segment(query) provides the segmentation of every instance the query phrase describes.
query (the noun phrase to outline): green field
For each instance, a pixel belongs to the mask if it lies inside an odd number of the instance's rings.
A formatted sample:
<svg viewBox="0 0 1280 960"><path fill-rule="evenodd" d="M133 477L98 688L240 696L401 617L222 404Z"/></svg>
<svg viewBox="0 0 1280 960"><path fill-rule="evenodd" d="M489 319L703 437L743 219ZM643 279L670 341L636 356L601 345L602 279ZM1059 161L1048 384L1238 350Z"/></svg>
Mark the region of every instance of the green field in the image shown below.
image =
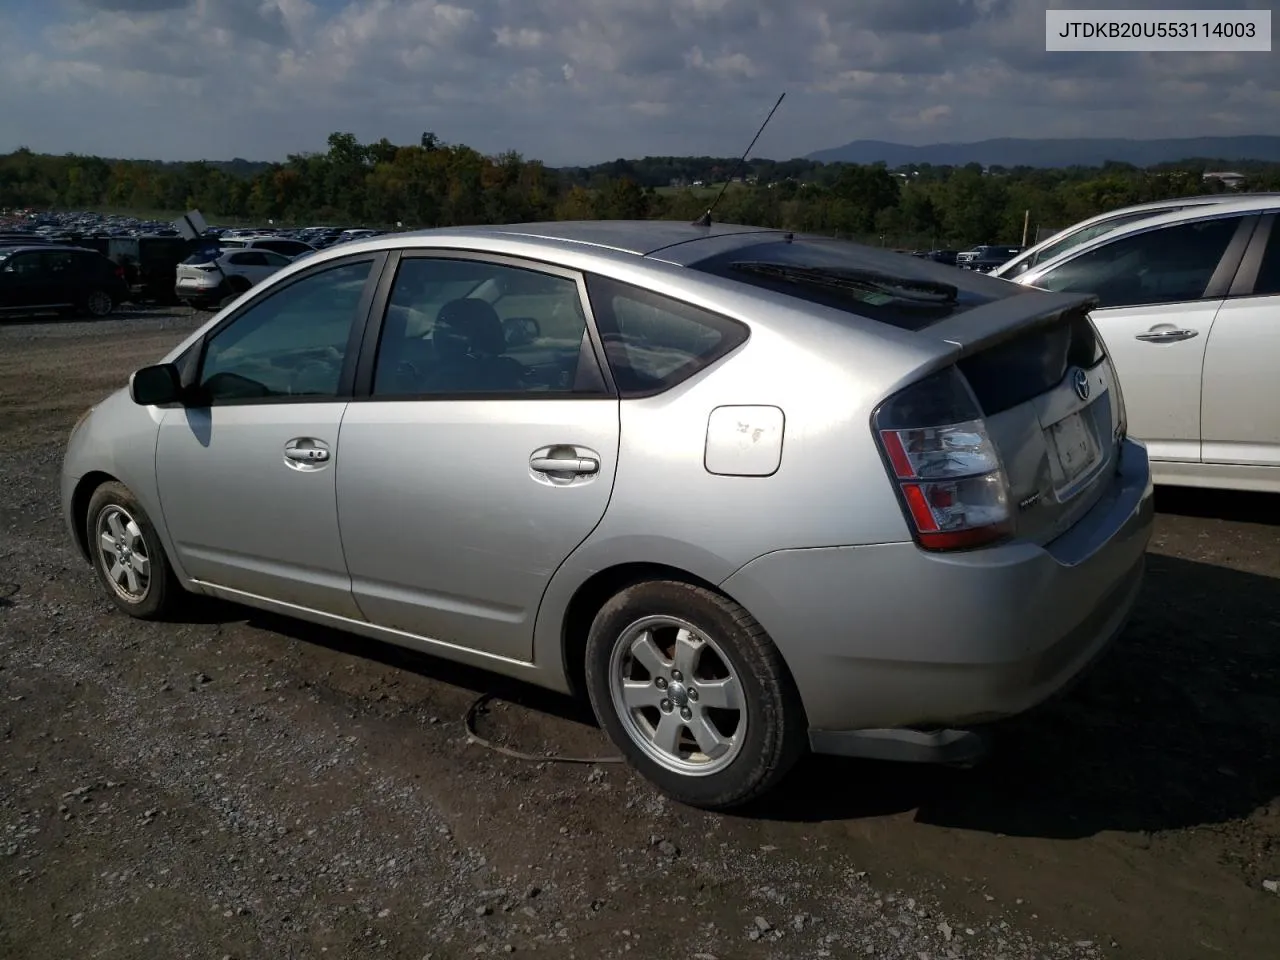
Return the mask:
<svg viewBox="0 0 1280 960"><path fill-rule="evenodd" d="M720 182L699 187L677 187L665 186L655 188L655 192L661 195L672 195L687 192L693 193L694 195L713 199L724 186L724 182ZM730 184L729 189L726 193L746 188L747 184Z"/></svg>

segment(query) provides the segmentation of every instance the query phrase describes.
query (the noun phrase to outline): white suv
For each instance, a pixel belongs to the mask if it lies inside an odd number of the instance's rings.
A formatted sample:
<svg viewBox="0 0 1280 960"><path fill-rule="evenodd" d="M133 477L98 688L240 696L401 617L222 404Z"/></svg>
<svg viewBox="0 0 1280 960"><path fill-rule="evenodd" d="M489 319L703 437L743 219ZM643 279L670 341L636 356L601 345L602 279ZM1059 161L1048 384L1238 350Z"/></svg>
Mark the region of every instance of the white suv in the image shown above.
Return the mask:
<svg viewBox="0 0 1280 960"><path fill-rule="evenodd" d="M263 248L234 248L208 247L192 254L176 267L175 296L181 301L197 307L223 306L254 285L292 262L289 257Z"/></svg>
<svg viewBox="0 0 1280 960"><path fill-rule="evenodd" d="M1177 210L1245 199L1280 198L1280 193L1266 193L1246 194L1226 193L1219 194L1174 198L1119 208L1082 221L1055 234L1028 249L1020 255L991 271L992 276L1013 279L1030 269L1079 245L1127 224Z"/></svg>
<svg viewBox="0 0 1280 960"><path fill-rule="evenodd" d="M1092 317L1115 366L1125 400L1130 434L1147 445L1156 483L1280 492L1280 377L1275 373L1280 341L1280 196L1265 195L1197 205L1124 224L1040 263L1013 278L1013 282L1060 292L1088 292L1100 298Z"/></svg>

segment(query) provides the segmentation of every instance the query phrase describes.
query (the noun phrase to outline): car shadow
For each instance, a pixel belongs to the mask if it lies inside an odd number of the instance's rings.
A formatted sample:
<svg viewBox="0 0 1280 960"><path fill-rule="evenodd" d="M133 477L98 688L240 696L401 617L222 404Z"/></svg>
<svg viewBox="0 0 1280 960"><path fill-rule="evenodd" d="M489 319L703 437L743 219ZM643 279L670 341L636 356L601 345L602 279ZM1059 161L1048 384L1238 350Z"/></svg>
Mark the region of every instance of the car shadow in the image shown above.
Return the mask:
<svg viewBox="0 0 1280 960"><path fill-rule="evenodd" d="M1280 494L1223 490L1208 490L1168 486L1156 488L1155 503L1157 512L1188 517L1280 526Z"/></svg>
<svg viewBox="0 0 1280 960"><path fill-rule="evenodd" d="M376 663L470 692L478 697L484 694L513 705L575 723L587 728L599 729L586 698L577 698L512 678L398 645L376 641L348 632L208 597L190 596L181 613L169 618L169 622L196 625L211 625L237 622L342 655Z"/></svg>
<svg viewBox="0 0 1280 960"><path fill-rule="evenodd" d="M815 823L913 812L918 822L1005 835L1063 839L1086 837L1105 831L1149 832L1223 823L1243 817L1280 797L1280 640L1280 580L1208 564L1151 554L1145 586L1129 626L1104 659L1069 694L1027 714L991 727L993 754L973 770L809 756L777 790L736 815L753 819ZM597 725L587 702L420 652L224 602L194 597L184 623L240 622L345 655L362 658L567 721L593 731Z"/></svg>
<svg viewBox="0 0 1280 960"><path fill-rule="evenodd" d="M992 727L993 753L984 763L968 770L812 757L783 786L749 811L753 817L802 822L851 819L913 811L917 822L1007 835L1062 839L1086 837L1105 831L1148 832L1222 823L1247 816L1280 795L1280 580L1182 559L1150 554L1146 584L1128 628L1090 674L1066 696L1020 717Z"/></svg>

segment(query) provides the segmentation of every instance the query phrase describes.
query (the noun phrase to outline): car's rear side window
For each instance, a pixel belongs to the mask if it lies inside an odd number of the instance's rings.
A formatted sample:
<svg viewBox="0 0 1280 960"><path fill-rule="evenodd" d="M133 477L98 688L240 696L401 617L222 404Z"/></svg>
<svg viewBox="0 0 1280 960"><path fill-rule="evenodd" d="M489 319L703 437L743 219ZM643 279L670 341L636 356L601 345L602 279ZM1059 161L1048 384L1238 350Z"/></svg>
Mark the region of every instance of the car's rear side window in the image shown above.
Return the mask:
<svg viewBox="0 0 1280 960"><path fill-rule="evenodd" d="M587 276L588 295L610 367L619 391L624 398L653 395L679 384L745 342L749 335L747 327L740 322L642 288L601 276Z"/></svg>

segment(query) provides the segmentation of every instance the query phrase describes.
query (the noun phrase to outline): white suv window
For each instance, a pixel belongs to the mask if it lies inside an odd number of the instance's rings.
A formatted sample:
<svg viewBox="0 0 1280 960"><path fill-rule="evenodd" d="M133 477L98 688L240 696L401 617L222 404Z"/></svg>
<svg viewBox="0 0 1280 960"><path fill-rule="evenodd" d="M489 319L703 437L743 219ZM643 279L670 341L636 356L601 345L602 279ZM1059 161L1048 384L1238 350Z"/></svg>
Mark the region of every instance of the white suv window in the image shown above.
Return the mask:
<svg viewBox="0 0 1280 960"><path fill-rule="evenodd" d="M1233 216L1167 226L1120 238L1074 257L1051 269L1035 281L1035 285L1053 291L1097 294L1100 308L1192 301L1201 299L1243 217Z"/></svg>

